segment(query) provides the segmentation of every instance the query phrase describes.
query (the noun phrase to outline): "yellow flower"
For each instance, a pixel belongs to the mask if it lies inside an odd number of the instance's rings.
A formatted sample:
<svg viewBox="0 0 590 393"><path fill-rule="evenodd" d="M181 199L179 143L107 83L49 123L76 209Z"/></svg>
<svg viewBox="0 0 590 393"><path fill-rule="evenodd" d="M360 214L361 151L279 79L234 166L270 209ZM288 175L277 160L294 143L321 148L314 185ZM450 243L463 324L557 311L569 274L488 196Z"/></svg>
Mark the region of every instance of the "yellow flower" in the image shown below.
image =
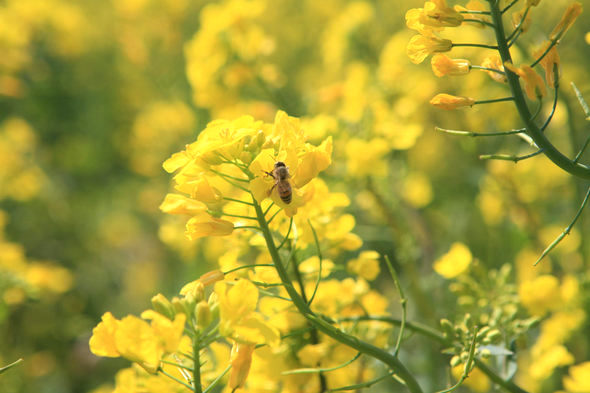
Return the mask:
<svg viewBox="0 0 590 393"><path fill-rule="evenodd" d="M557 51L557 46L553 44L553 46L545 55L539 64L541 65L545 72L545 79L549 86L554 86L555 81L554 76L554 67L557 66L557 71L559 72L560 59L559 55ZM551 43L550 41L545 41L538 50L533 53L533 56L536 58L540 57L547 49Z"/></svg>
<svg viewBox="0 0 590 393"><path fill-rule="evenodd" d="M252 355L256 345L234 342L231 352L231 370L228 385L229 388L233 391L244 386L249 373L252 361Z"/></svg>
<svg viewBox="0 0 590 393"><path fill-rule="evenodd" d="M433 0L425 3L424 8L425 24L437 27L455 27L461 25L464 19L463 15L447 5L445 0Z"/></svg>
<svg viewBox="0 0 590 393"><path fill-rule="evenodd" d="M590 362L584 362L569 368L569 374L563 378L563 384L565 388L568 392L575 393L581 393L590 392Z"/></svg>
<svg viewBox="0 0 590 393"><path fill-rule="evenodd" d="M120 355L116 347L115 340L115 333L119 321L115 319L111 313L108 312L102 315L102 320L93 330L93 334L89 342L90 349L92 353L98 356L109 357L119 357Z"/></svg>
<svg viewBox="0 0 590 393"><path fill-rule="evenodd" d="M363 251L357 259L350 260L347 265L347 270L369 281L374 280L378 276L380 272L379 261L380 255L375 251Z"/></svg>
<svg viewBox="0 0 590 393"><path fill-rule="evenodd" d="M558 279L551 275L541 275L531 280L521 283L518 290L520 300L524 307L533 315L543 316L543 315L559 306L561 302L559 283Z"/></svg>
<svg viewBox="0 0 590 393"><path fill-rule="evenodd" d="M414 207L421 208L429 204L433 198L433 193L431 184L429 179L425 174L418 172L411 172L406 177L403 184L402 195L405 201Z"/></svg>
<svg viewBox="0 0 590 393"><path fill-rule="evenodd" d="M582 5L578 2L574 2L567 8L565 12L560 21L553 30L550 35L550 40L560 40L573 24L577 18L582 12Z"/></svg>
<svg viewBox="0 0 590 393"><path fill-rule="evenodd" d="M524 88L527 95L531 100L539 99L546 95L546 88L544 83L540 75L536 73L536 71L527 65L523 65L519 68L515 67L512 63L506 62L505 61L504 65L507 69L516 74L523 79L524 83Z"/></svg>
<svg viewBox="0 0 590 393"><path fill-rule="evenodd" d="M205 204L201 202L184 196L179 194L167 194L165 199L159 207L163 212L171 214L192 215L197 215L206 212L207 208Z"/></svg>
<svg viewBox="0 0 590 393"><path fill-rule="evenodd" d="M464 18L473 20L477 20L486 22L490 22L490 18L477 12L478 11L487 11L486 5L479 1L475 0L470 0L464 7L457 5L454 6L454 9L462 14ZM480 23L474 22L476 23L471 22L472 25L479 28L485 28L485 25ZM473 13L469 13L469 11L477 11Z"/></svg>
<svg viewBox="0 0 590 393"><path fill-rule="evenodd" d="M265 321L259 313L255 312L259 296L258 289L249 280L241 279L231 285L223 281L215 283L215 292L218 296L220 316L220 334L231 337L238 341L246 343L261 344L265 343L274 346L278 345L280 338L278 330Z"/></svg>
<svg viewBox="0 0 590 393"><path fill-rule="evenodd" d="M544 352L535 356L532 363L529 367L529 372L532 377L537 380L544 380L549 378L557 367L561 367L572 364L574 362L574 358L570 352L562 345L557 345L548 349Z"/></svg>
<svg viewBox="0 0 590 393"><path fill-rule="evenodd" d="M428 37L421 35L416 35L411 38L407 46L407 54L412 62L416 64L422 63L426 58L428 56L434 53L450 51L452 47L452 41L435 37Z"/></svg>
<svg viewBox="0 0 590 393"><path fill-rule="evenodd" d="M407 12L405 17L407 26L411 29L418 30L421 34L430 35L432 31L435 31L445 27L455 27L460 25L463 21L464 17L457 11L447 5L445 0L434 0L425 2L424 8L412 9Z"/></svg>
<svg viewBox="0 0 590 393"><path fill-rule="evenodd" d="M464 272L470 265L473 259L471 252L463 243L456 242L452 244L449 251L434 262L434 270L442 276L448 279L454 278Z"/></svg>
<svg viewBox="0 0 590 393"><path fill-rule="evenodd" d="M190 218L186 225L186 235L191 241L201 237L210 236L225 236L229 235L233 232L234 226L232 222L216 218L207 213L203 213Z"/></svg>
<svg viewBox="0 0 590 393"><path fill-rule="evenodd" d="M469 73L471 69L471 64L469 60L463 59L452 59L447 56L443 54L438 54L432 57L431 62L433 72L436 76L440 77L448 75L451 76L457 76L464 75Z"/></svg>
<svg viewBox="0 0 590 393"><path fill-rule="evenodd" d="M272 198L273 202L283 209L289 218L297 213L297 209L306 203L301 189L331 164L332 146L332 138L328 137L317 147L305 142L306 138L298 118L288 116L284 111L277 111L271 134L267 136L267 143L269 147L261 150L252 161L249 166L249 170L255 177L250 183L250 190L259 204L268 197ZM277 180L268 174L273 172L275 165L279 161L284 163L288 169L289 176L287 180L291 188L292 196L290 203L286 203L279 197Z"/></svg>
<svg viewBox="0 0 590 393"><path fill-rule="evenodd" d="M472 107L475 103L475 99L469 97L455 96L447 94L441 93L443 94L438 94L430 100L430 104L440 109L451 110L467 106Z"/></svg>
<svg viewBox="0 0 590 393"><path fill-rule="evenodd" d="M349 175L357 177L364 177L369 175L380 176L386 175L387 171L387 165L383 158L391 149L388 142L383 138L373 138L369 140L365 140L358 138L352 138L346 142L347 171Z"/></svg>
<svg viewBox="0 0 590 393"><path fill-rule="evenodd" d="M480 66L500 71L504 71L504 67L501 59L499 55L494 55L486 57L482 62ZM507 78L504 74L492 71L486 70L485 72L494 80L498 82L505 83L507 82Z"/></svg>

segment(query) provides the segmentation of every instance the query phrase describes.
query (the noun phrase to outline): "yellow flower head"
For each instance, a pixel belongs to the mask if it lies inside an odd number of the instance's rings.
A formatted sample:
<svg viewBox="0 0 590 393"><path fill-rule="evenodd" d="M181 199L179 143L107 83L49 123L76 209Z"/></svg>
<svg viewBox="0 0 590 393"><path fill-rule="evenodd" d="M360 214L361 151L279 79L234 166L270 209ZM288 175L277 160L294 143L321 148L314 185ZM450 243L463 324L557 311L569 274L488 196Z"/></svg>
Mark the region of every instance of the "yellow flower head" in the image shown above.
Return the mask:
<svg viewBox="0 0 590 393"><path fill-rule="evenodd" d="M435 37L428 37L421 35L416 35L411 38L407 46L407 54L412 62L416 64L422 63L426 58L428 56L434 53L451 51L452 45L452 41Z"/></svg>
<svg viewBox="0 0 590 393"><path fill-rule="evenodd" d="M515 67L512 63L506 62L504 64L505 68L516 74L523 79L524 83L524 88L527 95L531 100L539 99L546 95L546 88L544 83L541 77L534 69L527 65L523 65L519 68Z"/></svg>
<svg viewBox="0 0 590 393"><path fill-rule="evenodd" d="M475 99L469 97L455 96L447 94L442 93L437 95L431 99L430 104L440 109L451 110L463 107L471 106L475 104Z"/></svg>
<svg viewBox="0 0 590 393"><path fill-rule="evenodd" d="M262 315L255 311L257 306L259 296L258 289L248 280L242 279L235 282L231 285L223 280L215 284L215 293L218 295L220 315L220 333L242 343L262 344L264 343L274 346L278 345L280 339L280 335L278 330L263 319Z"/></svg>
<svg viewBox="0 0 590 393"><path fill-rule="evenodd" d="M380 272L379 261L380 255L375 251L363 251L359 256L359 258L349 261L347 265L347 270L369 281L374 280L378 276Z"/></svg>
<svg viewBox="0 0 590 393"><path fill-rule="evenodd" d="M434 270L443 277L450 279L455 277L466 271L469 266L472 262L473 258L469 248L462 243L457 242L452 244L449 251L434 262Z"/></svg>
<svg viewBox="0 0 590 393"><path fill-rule="evenodd" d="M457 76L464 75L469 73L471 68L471 64L469 60L463 59L452 59L447 56L443 54L438 54L433 56L431 60L432 69L434 74L439 77L446 76Z"/></svg>
<svg viewBox="0 0 590 393"><path fill-rule="evenodd" d="M559 282L555 276L549 275L541 275L533 279L522 283L521 283L518 290L521 303L527 308L529 312L533 315L543 316L549 311L558 307L561 301Z"/></svg>
<svg viewBox="0 0 590 393"><path fill-rule="evenodd" d="M271 133L267 138L263 148L255 157L249 167L250 172L256 177L250 182L250 189L254 197L259 203L268 197L272 198L273 202L285 210L286 215L290 217L297 213L297 209L306 203L301 189L331 164L332 144L332 138L328 137L317 147L305 142L306 138L301 127L299 119L288 116L285 112L279 111L276 116ZM286 168L287 175L285 179L279 179L279 174L274 171L278 162L282 162ZM290 189L290 201L285 197L281 197L281 192L286 186Z"/></svg>
<svg viewBox="0 0 590 393"><path fill-rule="evenodd" d="M425 2L424 8L412 9L407 12L405 17L407 26L411 29L418 30L421 34L431 36L433 31L439 31L445 27L455 27L461 25L464 19L463 15L447 5L445 0L434 0Z"/></svg>
<svg viewBox="0 0 590 393"><path fill-rule="evenodd" d="M573 393L577 393L590 392L590 360L571 367L569 369L569 374L563 378L563 384L565 388L569 392Z"/></svg>

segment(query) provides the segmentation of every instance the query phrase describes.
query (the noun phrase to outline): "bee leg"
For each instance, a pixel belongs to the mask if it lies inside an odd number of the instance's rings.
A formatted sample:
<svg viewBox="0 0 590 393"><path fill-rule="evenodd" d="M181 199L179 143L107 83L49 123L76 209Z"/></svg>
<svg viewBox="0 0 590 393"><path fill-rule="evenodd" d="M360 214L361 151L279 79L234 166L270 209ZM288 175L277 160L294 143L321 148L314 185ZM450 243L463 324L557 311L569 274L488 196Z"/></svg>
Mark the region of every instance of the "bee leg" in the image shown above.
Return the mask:
<svg viewBox="0 0 590 393"><path fill-rule="evenodd" d="M267 193L268 197L269 196L271 195L273 190L276 186L276 182Z"/></svg>
<svg viewBox="0 0 590 393"><path fill-rule="evenodd" d="M276 179L273 173L272 172L262 171L269 176L270 176L274 179Z"/></svg>

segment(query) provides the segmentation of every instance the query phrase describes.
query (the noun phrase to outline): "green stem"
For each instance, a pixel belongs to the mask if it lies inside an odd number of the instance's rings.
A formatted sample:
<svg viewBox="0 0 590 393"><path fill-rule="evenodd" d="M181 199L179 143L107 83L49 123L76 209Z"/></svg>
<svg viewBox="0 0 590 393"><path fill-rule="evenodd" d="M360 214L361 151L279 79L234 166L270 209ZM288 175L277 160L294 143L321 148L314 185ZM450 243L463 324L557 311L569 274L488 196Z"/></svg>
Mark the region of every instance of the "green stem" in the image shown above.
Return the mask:
<svg viewBox="0 0 590 393"><path fill-rule="evenodd" d="M491 45L482 44L470 43L452 43L452 47L476 47L481 48L492 49L497 50L498 48L497 46Z"/></svg>
<svg viewBox="0 0 590 393"><path fill-rule="evenodd" d="M231 201L247 205L252 206L253 206L253 204L249 202L243 201L238 199L227 197L223 197L224 200Z"/></svg>
<svg viewBox="0 0 590 393"><path fill-rule="evenodd" d="M590 167L579 163L575 163L558 150L547 138L531 119L531 115L528 107L517 75L506 69L507 80L511 90L517 110L528 131L528 135L533 139L536 144L552 162L567 172L575 176L585 179L590 179ZM508 62L512 63L511 55L505 38L502 17L497 1L492 0L488 0L489 3L493 21L496 27L495 32L498 45L498 50L503 63Z"/></svg>
<svg viewBox="0 0 590 393"><path fill-rule="evenodd" d="M502 15L503 14L509 10L512 6L516 4L519 0L514 0L502 10L501 11Z"/></svg>
<svg viewBox="0 0 590 393"><path fill-rule="evenodd" d="M513 101L514 99L514 97L505 97L501 98L486 100L480 100L475 102L474 105L483 104L494 103L498 102Z"/></svg>
<svg viewBox="0 0 590 393"><path fill-rule="evenodd" d="M475 365L492 381L503 388L507 391L513 393L529 393L509 380L505 380L483 362L476 357L474 359ZM414 332L422 335L440 343L444 346L450 346L451 344L440 332L422 324L414 322L406 321L406 328ZM336 321L338 322L353 321L379 321L393 324L400 327L402 320L384 316L366 316L341 318Z"/></svg>
<svg viewBox="0 0 590 393"><path fill-rule="evenodd" d="M479 158L483 160L492 159L506 161L512 161L516 163L525 159L531 158L538 155L543 153L543 149L540 149L530 154L522 156L518 156L502 154L498 154L480 155Z"/></svg>
<svg viewBox="0 0 590 393"><path fill-rule="evenodd" d="M435 131L443 132L454 135L465 136L475 137L488 136L503 136L507 135L520 134L526 131L526 129L519 129L507 131L496 132L482 133L478 133L470 131L456 130L452 130L444 129L439 127L435 127Z"/></svg>
<svg viewBox="0 0 590 393"><path fill-rule="evenodd" d="M202 393L202 389L200 371L200 340L196 339L193 342L193 354L194 362L193 373L193 377L194 393Z"/></svg>
<svg viewBox="0 0 590 393"><path fill-rule="evenodd" d="M307 303L306 303L293 286L274 243L271 232L265 219L260 205L253 200L256 213L259 219L259 223L270 254L278 274L292 302L302 315L306 318L320 331L343 344L355 349L360 352L381 361L397 373L400 378L404 380L409 391L413 393L421 393L422 390L414 377L406 368L400 360L388 352L371 344L367 343L347 334L336 328L314 314Z"/></svg>
<svg viewBox="0 0 590 393"><path fill-rule="evenodd" d="M477 19L463 19L463 22L477 23L494 28L494 26L492 23L485 21Z"/></svg>
<svg viewBox="0 0 590 393"><path fill-rule="evenodd" d="M494 72L503 75L505 75L505 72L497 69L485 67L477 65L470 65L470 68L475 69L486 71Z"/></svg>
<svg viewBox="0 0 590 393"><path fill-rule="evenodd" d="M193 386L191 386L185 382L168 373L162 369L160 369L157 371L169 378L182 385L188 389L192 391L193 391Z"/></svg>

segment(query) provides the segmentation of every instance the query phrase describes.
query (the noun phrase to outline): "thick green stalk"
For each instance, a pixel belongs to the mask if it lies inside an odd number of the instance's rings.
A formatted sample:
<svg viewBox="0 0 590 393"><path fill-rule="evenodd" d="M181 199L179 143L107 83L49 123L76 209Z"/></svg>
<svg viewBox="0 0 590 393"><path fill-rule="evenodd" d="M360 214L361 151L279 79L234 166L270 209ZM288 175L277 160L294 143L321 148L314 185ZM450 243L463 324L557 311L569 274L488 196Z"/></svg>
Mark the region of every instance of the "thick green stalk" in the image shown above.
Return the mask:
<svg viewBox="0 0 590 393"><path fill-rule="evenodd" d="M194 340L193 351L194 366L193 367L193 379L194 393L202 393L202 389L200 371L201 364L200 363L200 350L199 339L195 338Z"/></svg>
<svg viewBox="0 0 590 393"><path fill-rule="evenodd" d="M278 274L293 303L300 313L310 321L313 326L323 333L344 344L366 355L382 361L404 381L409 391L413 393L420 393L423 391L414 377L398 359L388 352L371 344L364 342L353 336L347 334L338 329L313 313L308 305L294 287L283 264L260 206L256 201L253 201L258 220L268 249Z"/></svg>
<svg viewBox="0 0 590 393"><path fill-rule="evenodd" d="M575 176L585 179L590 179L590 167L571 160L562 153L548 140L546 136L534 122L528 107L517 75L507 69L506 76L519 114L527 129L527 133L550 160L565 171ZM503 63L508 62L512 63L512 60L505 34L499 2L494 0L488 0L491 14L495 27L495 31L498 49L500 55Z"/></svg>

